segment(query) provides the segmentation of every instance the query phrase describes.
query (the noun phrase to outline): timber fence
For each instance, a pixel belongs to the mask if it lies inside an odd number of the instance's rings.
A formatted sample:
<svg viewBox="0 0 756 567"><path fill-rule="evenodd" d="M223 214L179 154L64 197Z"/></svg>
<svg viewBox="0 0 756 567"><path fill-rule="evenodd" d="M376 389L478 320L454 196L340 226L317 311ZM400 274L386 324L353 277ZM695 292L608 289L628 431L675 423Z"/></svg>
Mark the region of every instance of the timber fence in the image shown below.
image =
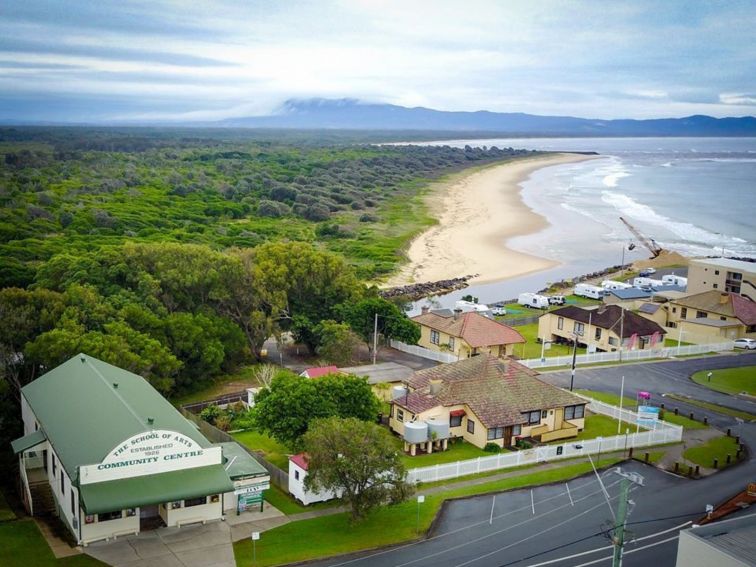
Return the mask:
<svg viewBox="0 0 756 567"><path fill-rule="evenodd" d="M193 423L197 425L201 433L213 443L233 442L238 444L251 456L265 468L271 477L271 482L286 493L289 493L289 477L288 472L284 471L266 459L262 453L253 450L243 444L238 442L234 437L203 420L193 413L184 407L179 409L183 415Z"/></svg>
<svg viewBox="0 0 756 567"><path fill-rule="evenodd" d="M501 453L486 457L412 469L408 470L408 481L412 483L441 481L484 472L496 471L519 466L579 457L604 453L682 441L683 427L661 421L656 422L652 430L640 431L637 413L582 396L589 402L588 408L591 412L606 415L625 422L621 427L625 432L615 436L599 437L590 440L570 441L556 445L545 445L515 452ZM634 425L636 431L630 432Z"/></svg>

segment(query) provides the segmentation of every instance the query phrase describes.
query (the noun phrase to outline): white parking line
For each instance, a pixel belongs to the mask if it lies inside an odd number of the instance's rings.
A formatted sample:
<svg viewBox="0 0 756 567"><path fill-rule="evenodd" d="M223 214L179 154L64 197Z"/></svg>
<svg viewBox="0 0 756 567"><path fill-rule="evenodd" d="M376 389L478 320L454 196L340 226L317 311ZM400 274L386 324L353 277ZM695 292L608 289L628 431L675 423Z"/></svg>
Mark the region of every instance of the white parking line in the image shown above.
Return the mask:
<svg viewBox="0 0 756 567"><path fill-rule="evenodd" d="M534 516L535 514L534 501L533 491L531 488L531 502L532 512Z"/></svg>
<svg viewBox="0 0 756 567"><path fill-rule="evenodd" d="M569 498L571 505L574 506L574 504L570 491L568 483L565 483L566 488L567 490L567 494Z"/></svg>
<svg viewBox="0 0 756 567"><path fill-rule="evenodd" d="M494 495L492 501L491 512L490 514L489 525L492 525L494 510L496 495Z"/></svg>

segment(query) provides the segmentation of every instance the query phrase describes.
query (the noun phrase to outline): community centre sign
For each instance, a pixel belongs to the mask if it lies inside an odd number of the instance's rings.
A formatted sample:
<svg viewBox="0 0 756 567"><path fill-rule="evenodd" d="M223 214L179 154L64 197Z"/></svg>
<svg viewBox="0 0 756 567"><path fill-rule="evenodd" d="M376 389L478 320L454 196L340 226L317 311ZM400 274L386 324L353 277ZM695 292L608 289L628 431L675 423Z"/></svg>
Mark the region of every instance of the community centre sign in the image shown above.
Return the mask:
<svg viewBox="0 0 756 567"><path fill-rule="evenodd" d="M202 448L191 438L178 432L167 430L154 430L137 434L120 443L99 463L80 467L80 483L86 484L149 474L158 474L183 469L222 463L221 447Z"/></svg>

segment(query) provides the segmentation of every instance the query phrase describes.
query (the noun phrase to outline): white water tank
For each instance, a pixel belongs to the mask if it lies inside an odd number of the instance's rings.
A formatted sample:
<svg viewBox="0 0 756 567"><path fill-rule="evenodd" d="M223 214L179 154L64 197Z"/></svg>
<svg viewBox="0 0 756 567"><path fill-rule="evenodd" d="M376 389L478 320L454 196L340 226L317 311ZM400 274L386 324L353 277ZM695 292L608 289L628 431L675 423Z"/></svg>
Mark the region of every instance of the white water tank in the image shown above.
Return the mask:
<svg viewBox="0 0 756 567"><path fill-rule="evenodd" d="M400 398L405 396L407 392L407 388L404 386L395 386L392 388L391 395L391 400L396 400Z"/></svg>
<svg viewBox="0 0 756 567"><path fill-rule="evenodd" d="M423 421L417 421L413 422L406 422L404 425L404 440L410 443L423 443L427 441L428 437L428 424Z"/></svg>
<svg viewBox="0 0 756 567"><path fill-rule="evenodd" d="M449 421L446 419L442 419L434 417L427 420L429 439L438 440L446 439L450 437L449 426Z"/></svg>

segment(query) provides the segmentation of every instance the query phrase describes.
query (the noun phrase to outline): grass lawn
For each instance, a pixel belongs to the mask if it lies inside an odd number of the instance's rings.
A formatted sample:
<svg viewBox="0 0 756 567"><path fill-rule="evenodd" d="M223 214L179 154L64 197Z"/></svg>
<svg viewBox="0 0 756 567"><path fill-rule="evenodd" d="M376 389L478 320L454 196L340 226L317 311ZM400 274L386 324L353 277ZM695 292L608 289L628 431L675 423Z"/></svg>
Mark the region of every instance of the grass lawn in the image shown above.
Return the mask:
<svg viewBox="0 0 756 567"><path fill-rule="evenodd" d="M424 503L420 505L419 524L417 517L418 505L415 499L393 506L379 508L360 524L351 525L348 513L343 513L290 523L265 532L257 543L257 567L270 566L308 560L394 544L414 539L427 530L444 500L451 498L469 496L567 480L592 471L590 463L579 463L556 469L545 470L524 476L502 479L478 485L454 489L438 494L427 495ZM238 567L252 567L252 543L245 539L234 544L235 557ZM620 459L607 459L600 462L604 466L616 463Z"/></svg>
<svg viewBox="0 0 756 567"><path fill-rule="evenodd" d="M691 378L695 382L710 389L729 394L737 394L742 392L746 392L751 395L756 395L756 366L745 367L696 372ZM712 376L709 382L707 375L710 371Z"/></svg>
<svg viewBox="0 0 756 567"><path fill-rule="evenodd" d="M30 519L16 520L0 523L0 564L4 567L97 567L106 565L86 555L79 555L62 559L56 559L34 522Z"/></svg>
<svg viewBox="0 0 756 567"><path fill-rule="evenodd" d="M211 399L224 395L240 391L250 387L258 386L258 384L254 376L256 365L252 365L242 367L233 374L219 376L214 379L212 384L200 390L172 398L171 401L175 406L179 406Z"/></svg>
<svg viewBox="0 0 756 567"><path fill-rule="evenodd" d="M712 468L714 459L718 460L719 469L726 467L726 457L729 453L732 457L732 464L736 462L735 458L738 447L733 437L724 436L712 439L705 444L687 449L683 454L684 458L698 465L705 467Z"/></svg>
<svg viewBox="0 0 756 567"><path fill-rule="evenodd" d="M719 405L690 398L674 394L666 394L667 398L676 400L714 412L741 418L747 421L756 420L756 415L746 412Z"/></svg>
<svg viewBox="0 0 756 567"><path fill-rule="evenodd" d="M563 306L556 305L550 306L547 310L533 309L526 307L515 302L503 305L507 312L506 316L496 317L497 321L505 322L539 315L543 313L555 310ZM573 295L565 296L566 305L578 305L583 307L600 304L600 301ZM558 295L556 292L552 295Z"/></svg>
<svg viewBox="0 0 756 567"><path fill-rule="evenodd" d="M665 410L664 416L663 420L669 423L682 426L687 429L703 429L708 427L701 422L695 421L681 415L675 416L671 410ZM619 406L620 400L620 396L611 393L607 393L588 390L576 389L575 391L584 395L612 405ZM636 400L625 396L623 399L623 407L632 410L636 410Z"/></svg>
<svg viewBox="0 0 756 567"><path fill-rule="evenodd" d="M618 435L618 429L619 421L611 417L599 414L592 414L585 418L585 428L577 437L555 441L549 444L558 444L568 442L583 440L594 439L598 437L606 437ZM622 422L620 428L620 434L624 433L625 429L629 428L632 434L636 430L636 426L626 422Z"/></svg>
<svg viewBox="0 0 756 567"><path fill-rule="evenodd" d="M15 519L16 516L9 506L3 494L0 492L0 522Z"/></svg>
<svg viewBox="0 0 756 567"><path fill-rule="evenodd" d="M430 454L419 454L413 457L403 453L401 459L407 469L416 468L482 457L493 455L479 448L458 438L455 443L449 442L447 451L437 451ZM395 438L399 452L403 450L403 442L399 437Z"/></svg>
<svg viewBox="0 0 756 567"><path fill-rule="evenodd" d="M275 485L271 484L271 488L265 491L265 500L270 504L286 515L291 515L310 511L338 506L343 503L339 500L333 500L326 502L320 502L304 506L291 496L285 493Z"/></svg>
<svg viewBox="0 0 756 567"><path fill-rule="evenodd" d="M678 341L677 339L665 338L664 343L664 347L669 347L688 346L694 344L684 341Z"/></svg>
<svg viewBox="0 0 756 567"><path fill-rule="evenodd" d="M274 439L265 434L252 430L233 433L232 436L240 443L251 449L261 452L268 461L284 471L288 472L288 458L292 451Z"/></svg>
<svg viewBox="0 0 756 567"><path fill-rule="evenodd" d="M517 331L521 333L526 340L524 344L515 345L514 350L514 354L523 359L541 358L541 344L537 342L538 328L538 323L531 324L514 327ZM572 347L569 345L552 344L550 349L544 351L545 358L552 357L572 355ZM578 347L577 354L585 354L586 349Z"/></svg>

